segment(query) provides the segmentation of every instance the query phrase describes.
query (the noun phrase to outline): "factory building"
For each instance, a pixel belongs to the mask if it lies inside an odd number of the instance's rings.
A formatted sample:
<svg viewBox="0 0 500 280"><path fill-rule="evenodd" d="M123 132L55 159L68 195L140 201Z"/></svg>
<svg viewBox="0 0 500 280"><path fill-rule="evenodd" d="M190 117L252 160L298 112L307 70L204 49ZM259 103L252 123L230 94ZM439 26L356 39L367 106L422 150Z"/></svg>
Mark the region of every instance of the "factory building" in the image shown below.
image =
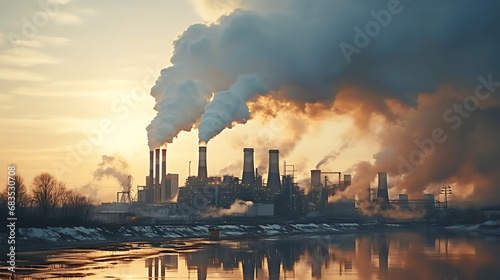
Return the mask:
<svg viewBox="0 0 500 280"><path fill-rule="evenodd" d="M286 163L283 171L284 175L280 177L279 160L279 150L270 148L267 180L267 184L254 166L254 148L243 148L243 165L241 178L232 175L216 176L208 176L207 146L201 145L198 151L198 176L188 176L184 186L179 187L179 174L167 173L167 150L162 147L149 151L149 174L146 178L146 186L138 186L136 201L120 199L120 191L117 197L117 203L103 205L98 209L100 219L106 221L125 222L131 218L157 222L166 222L185 219L186 212L191 215L200 216L209 207L230 209L237 200L252 202L246 213L238 213L239 216L256 217L274 216L292 218L309 216L313 217L352 218L357 217L357 201L350 199L335 199L333 203L328 200L351 186L352 176L338 171L310 170L310 188L308 194L304 194L304 186L300 187L295 181L294 175L286 175ZM381 172L378 175L378 184L376 189L369 188L369 200L372 205L378 204L381 210L397 208L402 211L412 211L419 208L431 212L443 205L435 199L433 194L426 194L424 199L410 200L407 194L399 194L399 200L389 200L387 173ZM372 191L377 192L372 196Z"/></svg>
<svg viewBox="0 0 500 280"><path fill-rule="evenodd" d="M150 151L149 172L149 176L146 176L146 186L138 186L137 202L142 203L149 204L164 203L172 201L177 195L179 184L179 179L178 174L168 173L167 175L166 158L166 149L159 148ZM160 171L160 166L161 168L161 174Z"/></svg>

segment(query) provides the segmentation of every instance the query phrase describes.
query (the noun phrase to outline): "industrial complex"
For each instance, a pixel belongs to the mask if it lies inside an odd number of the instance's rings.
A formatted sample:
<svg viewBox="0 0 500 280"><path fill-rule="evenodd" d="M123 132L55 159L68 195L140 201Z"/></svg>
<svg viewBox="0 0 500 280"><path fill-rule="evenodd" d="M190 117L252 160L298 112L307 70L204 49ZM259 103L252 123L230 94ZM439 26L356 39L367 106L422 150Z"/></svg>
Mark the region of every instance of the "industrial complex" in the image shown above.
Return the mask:
<svg viewBox="0 0 500 280"><path fill-rule="evenodd" d="M351 184L351 175L336 171L311 170L310 183L307 187L298 185L295 181L294 165L283 164L282 176L280 172L279 150L270 148L267 182L254 164L254 148L243 148L243 166L241 179L232 175L216 176L209 176L207 165L207 146L199 146L198 175L188 177L184 185L179 187L179 174L167 173L166 159L167 150L161 147L149 152L149 173L146 177L146 185L137 186L136 199L130 199L131 194L118 193L116 202L101 204L97 210L97 218L103 222L126 223L134 221L152 223L161 223L202 220L208 218L228 218L232 216L244 217L280 217L290 219L296 219L302 217L317 217L351 219L359 217L359 201L352 199L331 199L339 192L346 190ZM376 209L380 210L395 209L399 211L424 211L428 213L446 205L435 200L433 194L425 195L425 199L410 200L407 194L400 194L397 200L389 200L387 173L378 173L378 187L372 190L368 185L368 205L365 210Z"/></svg>

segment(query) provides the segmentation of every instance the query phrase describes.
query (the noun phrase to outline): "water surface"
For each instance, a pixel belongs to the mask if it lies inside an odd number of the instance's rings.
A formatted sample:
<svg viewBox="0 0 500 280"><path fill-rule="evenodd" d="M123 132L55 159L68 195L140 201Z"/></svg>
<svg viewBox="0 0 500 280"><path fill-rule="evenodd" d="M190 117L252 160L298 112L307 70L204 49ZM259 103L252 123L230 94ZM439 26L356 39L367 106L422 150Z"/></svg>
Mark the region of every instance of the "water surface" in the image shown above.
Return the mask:
<svg viewBox="0 0 500 280"><path fill-rule="evenodd" d="M324 235L303 235L244 240L228 240L213 242L198 240L162 243L127 243L95 249L76 249L37 251L23 253L18 257L25 260L17 267L26 275L17 279L106 279L311 279L454 279L500 279L500 242L495 238L484 236L458 236L436 231L386 231L375 233Z"/></svg>

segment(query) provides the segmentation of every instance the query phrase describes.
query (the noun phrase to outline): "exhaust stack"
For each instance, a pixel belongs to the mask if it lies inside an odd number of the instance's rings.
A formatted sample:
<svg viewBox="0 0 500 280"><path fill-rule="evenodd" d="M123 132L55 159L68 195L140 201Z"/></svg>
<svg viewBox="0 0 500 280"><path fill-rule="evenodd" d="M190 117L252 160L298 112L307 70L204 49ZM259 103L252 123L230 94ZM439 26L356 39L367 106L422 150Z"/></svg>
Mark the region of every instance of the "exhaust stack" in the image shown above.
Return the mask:
<svg viewBox="0 0 500 280"><path fill-rule="evenodd" d="M147 184L146 197L146 201L149 203L151 203L153 198L153 189L154 171L153 173L154 167L154 150L150 150L150 167L148 180Z"/></svg>
<svg viewBox="0 0 500 280"><path fill-rule="evenodd" d="M254 149L252 148L244 148L244 161L242 179L242 185L247 186L254 186L255 184L254 163Z"/></svg>
<svg viewBox="0 0 500 280"><path fill-rule="evenodd" d="M162 149L161 151L162 163L161 161L162 167L162 168L161 184L159 196L159 202L163 202L164 198L165 198L166 188L166 178L167 174L166 169L166 154L167 150L166 149Z"/></svg>
<svg viewBox="0 0 500 280"><path fill-rule="evenodd" d="M321 186L321 170L311 170L311 190L320 190Z"/></svg>
<svg viewBox="0 0 500 280"><path fill-rule="evenodd" d="M278 192L281 190L281 186L279 168L279 150L269 150L269 162L268 181L267 186L272 190Z"/></svg>
<svg viewBox="0 0 500 280"><path fill-rule="evenodd" d="M206 153L207 147L205 146L200 146L199 149L199 155L198 174L198 178L202 179L206 179L207 177L207 168Z"/></svg>
<svg viewBox="0 0 500 280"><path fill-rule="evenodd" d="M351 185L351 175L349 174L344 174L344 187L346 188Z"/></svg>
<svg viewBox="0 0 500 280"><path fill-rule="evenodd" d="M156 149L155 150L155 163L156 167L155 170L155 174L154 179L155 177L154 192L154 201L155 203L158 202L160 191L160 186L159 182L160 178L160 149L158 148Z"/></svg>
<svg viewBox="0 0 500 280"><path fill-rule="evenodd" d="M388 204L389 202L387 184L387 173L378 173L378 183L377 200L382 204Z"/></svg>

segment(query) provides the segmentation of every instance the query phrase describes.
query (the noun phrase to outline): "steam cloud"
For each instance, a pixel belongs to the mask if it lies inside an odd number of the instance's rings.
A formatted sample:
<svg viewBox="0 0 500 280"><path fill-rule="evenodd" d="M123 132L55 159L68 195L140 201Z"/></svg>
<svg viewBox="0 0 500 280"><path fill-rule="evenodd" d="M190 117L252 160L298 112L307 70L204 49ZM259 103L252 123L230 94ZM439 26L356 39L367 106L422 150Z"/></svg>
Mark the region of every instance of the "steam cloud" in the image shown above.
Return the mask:
<svg viewBox="0 0 500 280"><path fill-rule="evenodd" d="M102 155L102 161L94 172L94 180L100 181L105 178L113 178L119 183L121 187L121 191L127 192L131 190L132 182L132 176L126 171L128 168L128 164L125 159L117 155L113 156Z"/></svg>
<svg viewBox="0 0 500 280"><path fill-rule="evenodd" d="M223 208L210 207L205 210L202 214L203 217L218 218L224 216L229 216L235 214L243 214L247 213L248 209L253 205L253 201L243 201L239 199L237 199L230 207L229 209Z"/></svg>
<svg viewBox="0 0 500 280"><path fill-rule="evenodd" d="M500 41L497 37L497 14L500 3L488 1L471 2L441 1L400 1L398 7L399 13L385 16L389 0L330 1L279 0L275 1L245 1L244 6L210 25L196 24L189 27L174 43L174 53L171 59L172 66L163 70L151 93L155 97L158 114L147 128L150 148L172 141L181 130L189 130L198 125L200 141L207 141L226 128L230 128L236 123L244 123L252 117L246 105L265 95L296 104L300 109L310 104L333 104L333 113L354 117L357 129L368 132L379 140L382 148L374 157L374 162L361 162L350 169L358 176L353 178L353 190L365 190L378 171L387 171L394 178L396 189L413 194L429 191L444 182L454 185L463 199L481 199L488 203L498 201L500 191L497 187L500 183L500 162L499 129L500 103L494 89L498 90L500 52ZM449 140L444 144L440 144L414 168L414 172L404 172L400 167L400 156L406 159L415 148L415 139L427 139L438 126L444 130ZM483 84L482 92L491 92L489 99L481 101L466 118L453 109L476 91L481 74L487 82ZM383 133L374 134L369 124L373 116L382 116L386 128ZM340 46L347 43L358 50L347 57ZM380 27L376 35L367 35L367 28L374 23ZM447 122L442 115L450 109ZM460 118L461 124L455 129L456 118Z"/></svg>

